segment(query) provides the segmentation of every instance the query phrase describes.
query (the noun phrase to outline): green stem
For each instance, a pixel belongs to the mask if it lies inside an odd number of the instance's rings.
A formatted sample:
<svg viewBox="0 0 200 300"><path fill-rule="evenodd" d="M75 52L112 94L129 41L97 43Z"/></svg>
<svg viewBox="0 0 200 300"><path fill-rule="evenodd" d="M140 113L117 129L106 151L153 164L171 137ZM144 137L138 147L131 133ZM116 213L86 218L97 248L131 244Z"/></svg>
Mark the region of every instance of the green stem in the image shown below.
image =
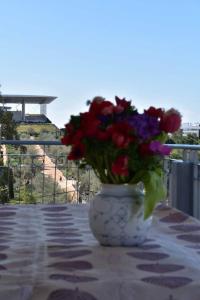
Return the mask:
<svg viewBox="0 0 200 300"><path fill-rule="evenodd" d="M105 172L102 170L104 170L97 160L95 159L91 160L93 159L86 158L88 164L91 165L91 166L93 169L95 173L100 180L100 181L105 183L107 182L107 178Z"/></svg>

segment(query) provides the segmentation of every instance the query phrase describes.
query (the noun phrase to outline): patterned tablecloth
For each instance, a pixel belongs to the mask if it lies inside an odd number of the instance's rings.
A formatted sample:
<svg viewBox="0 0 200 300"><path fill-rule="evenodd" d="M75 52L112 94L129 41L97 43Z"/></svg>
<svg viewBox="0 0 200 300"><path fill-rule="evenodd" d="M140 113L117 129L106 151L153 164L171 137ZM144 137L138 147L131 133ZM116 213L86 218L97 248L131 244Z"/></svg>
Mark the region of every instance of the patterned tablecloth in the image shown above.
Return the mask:
<svg viewBox="0 0 200 300"><path fill-rule="evenodd" d="M100 247L92 235L88 225L88 207L84 205L61 205L51 206L32 205L28 206L0 206L0 300L23 300L27 299L36 300L119 300L195 300L200 299L200 222L174 210L161 206L157 209L153 218L153 225L149 234L149 238L141 247Z"/></svg>

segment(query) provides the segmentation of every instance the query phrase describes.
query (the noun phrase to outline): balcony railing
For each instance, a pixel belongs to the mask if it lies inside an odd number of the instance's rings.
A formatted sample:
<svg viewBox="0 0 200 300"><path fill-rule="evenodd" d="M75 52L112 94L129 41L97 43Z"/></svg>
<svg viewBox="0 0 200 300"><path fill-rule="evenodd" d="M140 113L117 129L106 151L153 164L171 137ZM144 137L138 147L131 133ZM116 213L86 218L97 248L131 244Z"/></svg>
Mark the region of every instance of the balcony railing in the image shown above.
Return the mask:
<svg viewBox="0 0 200 300"><path fill-rule="evenodd" d="M94 195L98 189L100 184L90 167L84 169L80 169L78 164L68 161L67 158L68 149L58 141L52 141L16 140L2 140L1 143L0 182L0 202L3 203L7 202L14 203L58 203L71 202L75 203L86 202Z"/></svg>
<svg viewBox="0 0 200 300"><path fill-rule="evenodd" d="M1 140L0 175L0 203L58 203L71 202L75 203L88 202L93 195L99 190L100 183L91 168L80 169L78 164L67 160L68 149L58 141L12 140ZM169 158L164 160L165 182L168 194L167 203L193 215L200 218L200 170L199 157L200 145L186 145L174 144L169 146L175 151L178 151L176 159Z"/></svg>
<svg viewBox="0 0 200 300"><path fill-rule="evenodd" d="M173 145L169 145L173 150L173 154L176 150L179 153L176 153L179 158L175 159L170 158L164 161L165 177L165 181L167 185L168 195L168 203L172 206L177 208L199 219L200 219L200 160L200 145L171 144Z"/></svg>

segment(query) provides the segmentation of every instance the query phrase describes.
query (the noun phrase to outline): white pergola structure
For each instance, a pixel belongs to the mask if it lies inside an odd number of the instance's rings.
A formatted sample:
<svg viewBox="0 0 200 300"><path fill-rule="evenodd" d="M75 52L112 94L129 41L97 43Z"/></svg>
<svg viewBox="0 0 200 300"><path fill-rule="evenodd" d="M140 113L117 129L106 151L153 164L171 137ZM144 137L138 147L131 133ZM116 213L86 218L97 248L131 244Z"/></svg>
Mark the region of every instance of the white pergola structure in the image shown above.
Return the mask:
<svg viewBox="0 0 200 300"><path fill-rule="evenodd" d="M58 97L50 96L44 96L26 95L9 95L1 94L0 97L0 104L1 102L3 106L6 104L21 104L22 106L22 122L25 121L25 105L28 104L39 104L40 106L40 114L45 114L46 116L47 108L46 109L48 103L49 104L57 98Z"/></svg>

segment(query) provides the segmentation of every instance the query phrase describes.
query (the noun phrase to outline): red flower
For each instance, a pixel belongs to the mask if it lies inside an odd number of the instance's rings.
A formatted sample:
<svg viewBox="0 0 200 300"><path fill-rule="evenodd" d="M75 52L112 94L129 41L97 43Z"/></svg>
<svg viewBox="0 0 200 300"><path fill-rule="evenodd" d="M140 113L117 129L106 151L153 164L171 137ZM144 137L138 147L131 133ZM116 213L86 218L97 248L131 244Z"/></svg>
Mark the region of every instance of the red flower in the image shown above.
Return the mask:
<svg viewBox="0 0 200 300"><path fill-rule="evenodd" d="M127 176L129 175L128 168L128 156L124 155L120 155L112 165L112 173L118 175Z"/></svg>
<svg viewBox="0 0 200 300"><path fill-rule="evenodd" d="M110 137L110 136L109 132L101 130L99 130L98 132L97 130L96 137L97 139L101 141L105 141L109 139Z"/></svg>
<svg viewBox="0 0 200 300"><path fill-rule="evenodd" d="M90 105L89 112L90 113L94 115L95 116L99 114L100 106L100 105L104 100L102 99L98 99L100 100L93 100Z"/></svg>
<svg viewBox="0 0 200 300"><path fill-rule="evenodd" d="M65 127L66 131L64 137L61 138L61 140L62 144L67 145L67 146L72 144L73 142L73 141L75 130L74 126L70 123L66 124Z"/></svg>
<svg viewBox="0 0 200 300"><path fill-rule="evenodd" d="M162 118L164 114L164 111L160 108L156 109L156 108L152 106L147 110L145 110L145 114L149 114L147 115L158 118Z"/></svg>
<svg viewBox="0 0 200 300"><path fill-rule="evenodd" d="M142 157L145 156L152 155L153 153L153 152L150 148L150 144L148 143L143 143L139 145L139 152Z"/></svg>
<svg viewBox="0 0 200 300"><path fill-rule="evenodd" d="M61 143L64 145L68 146L72 144L73 142L73 136L69 135L63 135L65 136L61 138Z"/></svg>
<svg viewBox="0 0 200 300"><path fill-rule="evenodd" d="M119 122L108 127L108 131L111 135L113 143L119 148L127 148L131 141L132 142L134 139L133 135L132 137L133 131L133 130L128 123L124 122Z"/></svg>
<svg viewBox="0 0 200 300"><path fill-rule="evenodd" d="M114 110L114 106L111 102L107 101L105 101L100 105L102 106L101 110L101 114L106 116L107 115L112 114Z"/></svg>
<svg viewBox="0 0 200 300"><path fill-rule="evenodd" d="M85 148L84 144L80 143L77 143L73 145L71 151L68 156L68 158L67 156L68 160L78 160L84 157L85 152Z"/></svg>
<svg viewBox="0 0 200 300"><path fill-rule="evenodd" d="M113 143L119 148L124 148L128 147L129 143L129 138L125 137L124 135L119 133L120 132L115 132L117 133L113 133L112 138Z"/></svg>
<svg viewBox="0 0 200 300"><path fill-rule="evenodd" d="M112 114L114 109L114 105L109 101L102 100L104 99L99 97L98 96L98 100L93 100L93 101L90 106L89 113L90 113L95 116L102 115L107 115Z"/></svg>
<svg viewBox="0 0 200 300"><path fill-rule="evenodd" d="M179 129L181 124L181 117L180 113L176 110L174 109L170 109L165 113L161 119L160 124L160 129L168 133L173 133Z"/></svg>
<svg viewBox="0 0 200 300"><path fill-rule="evenodd" d="M128 101L124 99L126 98L120 99L119 97L115 96L115 99L117 106L121 106L124 110L128 108L129 106L130 108L131 102L132 101Z"/></svg>
<svg viewBox="0 0 200 300"><path fill-rule="evenodd" d="M81 129L86 137L92 137L96 136L96 134L98 130L100 124L101 124L100 120L96 119L96 117L92 114L88 112L81 114L81 118L80 125Z"/></svg>
<svg viewBox="0 0 200 300"><path fill-rule="evenodd" d="M127 148L129 146L130 142L131 142L135 139L134 138L128 137L122 134L118 133L114 133L112 136L112 140L115 145L119 148Z"/></svg>
<svg viewBox="0 0 200 300"><path fill-rule="evenodd" d="M71 123L67 123L65 126L66 132L69 134L73 132L75 128L74 127Z"/></svg>
<svg viewBox="0 0 200 300"><path fill-rule="evenodd" d="M116 114L120 114L121 113L125 110L123 106L119 105L118 105L114 107L114 111Z"/></svg>
<svg viewBox="0 0 200 300"><path fill-rule="evenodd" d="M75 144L79 142L80 142L80 141L84 136L84 134L82 130L80 129L78 129L75 133L73 137L73 144Z"/></svg>

